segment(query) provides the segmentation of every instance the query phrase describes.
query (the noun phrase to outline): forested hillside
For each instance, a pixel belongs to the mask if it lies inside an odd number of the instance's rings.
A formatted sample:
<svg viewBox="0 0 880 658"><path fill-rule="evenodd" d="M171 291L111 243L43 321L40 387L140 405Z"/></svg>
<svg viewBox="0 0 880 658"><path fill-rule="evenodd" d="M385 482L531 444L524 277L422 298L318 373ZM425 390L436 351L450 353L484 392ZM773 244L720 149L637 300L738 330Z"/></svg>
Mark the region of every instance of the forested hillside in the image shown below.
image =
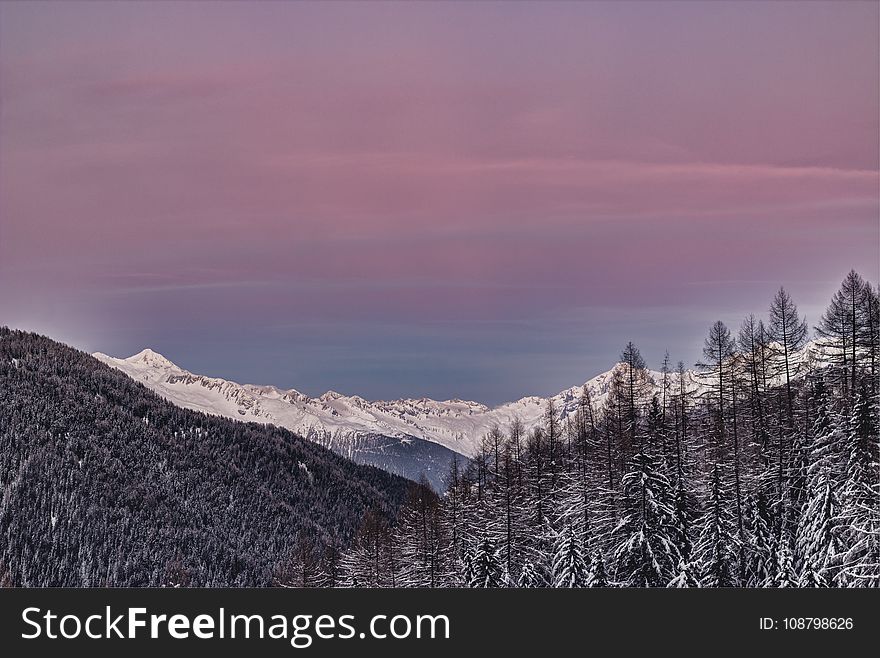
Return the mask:
<svg viewBox="0 0 880 658"><path fill-rule="evenodd" d="M288 582L292 568L306 556L323 583L333 584L337 577L339 552L357 531L366 512L383 524L392 522L412 483L372 467L360 466L280 428L227 420L177 408L119 372L78 351L40 336L0 327L0 582L15 586L261 586Z"/></svg>
<svg viewBox="0 0 880 658"><path fill-rule="evenodd" d="M877 289L851 271L815 328L821 359L813 364L797 357L811 331L786 290L779 289L765 318L748 317L733 331L719 321L709 329L699 369L699 392L683 386L684 363L672 369L669 357L663 362L660 391L648 386L647 366L635 344L627 344L613 375L612 390L598 409L585 386L577 414L563 424L551 398L543 425L527 433L519 423L489 431L474 462L465 469L453 464L445 496L416 495L394 530L367 522L355 547L344 555L345 582L354 586L584 587L589 586L713 587L880 586L880 464L878 460L878 355L880 319Z"/></svg>

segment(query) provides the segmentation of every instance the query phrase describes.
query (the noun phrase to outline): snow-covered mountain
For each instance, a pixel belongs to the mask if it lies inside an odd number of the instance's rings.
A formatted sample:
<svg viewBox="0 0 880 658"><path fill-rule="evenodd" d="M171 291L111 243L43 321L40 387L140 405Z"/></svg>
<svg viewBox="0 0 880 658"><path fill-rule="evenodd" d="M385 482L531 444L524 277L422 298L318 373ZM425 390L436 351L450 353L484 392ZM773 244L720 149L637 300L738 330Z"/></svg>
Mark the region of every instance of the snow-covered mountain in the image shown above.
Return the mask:
<svg viewBox="0 0 880 658"><path fill-rule="evenodd" d="M547 407L547 398L532 396L491 408L478 402L461 400L436 401L428 398L373 401L329 391L318 397L310 397L294 389L282 390L275 387L245 384L194 374L181 368L156 352L148 349L122 360L99 353L92 355L103 362L122 371L179 406L239 420L276 424L321 443L368 436L382 436L401 439L421 439L437 444L468 457L475 454L483 437L495 426L505 429L518 417L527 431L541 423ZM574 386L552 397L562 421L575 411L583 386ZM609 370L585 382L596 408L602 405L609 389L614 370ZM659 383L660 373L650 372L654 381Z"/></svg>
<svg viewBox="0 0 880 658"><path fill-rule="evenodd" d="M97 359L124 372L178 406L240 420L273 424L284 427L358 461L369 463L412 477L424 469L432 481L438 483L454 451L469 458L475 455L484 436L496 425L504 431L517 419L529 430L542 423L549 398L532 396L491 408L478 402L457 399L437 401L428 398L373 401L329 391L318 397L310 397L294 389L282 390L275 387L239 383L190 373L149 348L128 358L116 358L100 353L93 354ZM613 368L588 380L584 385L568 388L551 397L562 421L575 413L584 386L588 389L595 408L600 408L608 394L614 373ZM685 385L690 391L702 387L693 371L685 371ZM818 346L811 342L797 357L804 361L813 361ZM650 386L659 388L662 374L649 370ZM678 387L677 375L671 374L671 385Z"/></svg>

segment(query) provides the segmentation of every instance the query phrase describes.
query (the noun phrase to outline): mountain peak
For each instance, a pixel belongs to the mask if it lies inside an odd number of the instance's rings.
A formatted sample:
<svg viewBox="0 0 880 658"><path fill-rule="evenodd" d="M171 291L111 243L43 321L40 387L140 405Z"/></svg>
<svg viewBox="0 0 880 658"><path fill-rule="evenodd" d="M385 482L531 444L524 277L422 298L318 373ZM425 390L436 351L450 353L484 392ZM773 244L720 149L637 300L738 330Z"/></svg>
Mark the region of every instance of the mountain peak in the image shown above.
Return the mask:
<svg viewBox="0 0 880 658"><path fill-rule="evenodd" d="M146 348L140 352L125 359L128 363L138 363L155 367L164 367L177 368L175 364L159 353L149 348Z"/></svg>

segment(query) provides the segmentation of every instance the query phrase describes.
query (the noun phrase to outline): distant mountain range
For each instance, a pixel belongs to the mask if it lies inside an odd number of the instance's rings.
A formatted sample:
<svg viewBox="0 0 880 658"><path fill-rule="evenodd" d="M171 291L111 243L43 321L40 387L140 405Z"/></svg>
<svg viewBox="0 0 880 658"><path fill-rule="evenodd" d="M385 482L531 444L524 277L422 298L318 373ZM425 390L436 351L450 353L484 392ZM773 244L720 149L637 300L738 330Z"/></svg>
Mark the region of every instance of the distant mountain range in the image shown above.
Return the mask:
<svg viewBox="0 0 880 658"><path fill-rule="evenodd" d="M469 458L477 454L482 438L496 426L506 431L517 418L528 432L543 422L548 400L552 399L562 422L574 414L584 387L589 391L595 409L600 409L609 392L615 367L549 398L530 396L492 408L478 402L457 399L438 401L428 398L373 401L329 391L318 397L311 397L294 389L282 390L272 386L246 384L190 373L150 348L127 358L115 358L102 353L92 354L95 358L127 374L178 406L238 420L273 424L293 431L360 463L375 465L414 480L423 472L435 488L442 489L442 480L454 453ZM691 369L684 373L686 389L698 393L703 385ZM800 360L814 361L819 345L811 341L798 355ZM649 369L649 386L659 390L663 374ZM670 373L671 384L678 389L678 375Z"/></svg>

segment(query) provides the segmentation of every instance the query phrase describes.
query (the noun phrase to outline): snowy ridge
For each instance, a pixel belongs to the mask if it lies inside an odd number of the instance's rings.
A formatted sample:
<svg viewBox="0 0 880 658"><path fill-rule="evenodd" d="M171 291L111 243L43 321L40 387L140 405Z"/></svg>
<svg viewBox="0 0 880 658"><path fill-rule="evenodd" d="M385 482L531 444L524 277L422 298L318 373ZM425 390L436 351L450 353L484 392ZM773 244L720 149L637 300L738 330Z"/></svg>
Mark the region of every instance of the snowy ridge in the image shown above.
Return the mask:
<svg viewBox="0 0 880 658"><path fill-rule="evenodd" d="M190 373L152 350L145 350L124 360L96 352L93 357L124 372L178 406L238 420L276 424L322 443L378 435L404 439L415 438L431 441L466 456L474 456L483 436L497 425L505 431L517 417L528 430L542 423L548 398L532 396L492 408L478 402L461 400L436 401L428 398L385 401L368 401L358 396L346 396L334 391L312 398L294 389L282 390L275 387L244 384ZM574 386L552 397L562 421L575 412L583 386ZM608 393L613 375L613 369L586 381L596 410L600 407ZM651 370L650 375L655 385L659 385L661 374ZM688 387L693 386L688 372Z"/></svg>
<svg viewBox="0 0 880 658"><path fill-rule="evenodd" d="M312 398L294 389L282 390L275 387L244 384L190 373L154 351L147 349L124 360L96 352L93 357L124 372L178 406L238 420L275 424L326 445L352 443L366 437L382 436L400 439L420 439L432 442L469 457L475 456L484 435L496 426L506 431L517 418L527 431L541 424L549 398L532 396L491 408L478 402L459 400L436 401L428 398L385 401L370 401L358 396L346 396L334 391ZM599 410L608 395L615 370L619 365L590 379L583 385L564 390L552 397L562 422L575 413L584 386L589 390L594 409ZM796 357L808 369L814 365L821 346L811 341ZM704 385L693 371L685 371L685 388L697 393ZM649 388L660 390L662 373L649 370ZM678 389L678 375L669 374L672 390Z"/></svg>

